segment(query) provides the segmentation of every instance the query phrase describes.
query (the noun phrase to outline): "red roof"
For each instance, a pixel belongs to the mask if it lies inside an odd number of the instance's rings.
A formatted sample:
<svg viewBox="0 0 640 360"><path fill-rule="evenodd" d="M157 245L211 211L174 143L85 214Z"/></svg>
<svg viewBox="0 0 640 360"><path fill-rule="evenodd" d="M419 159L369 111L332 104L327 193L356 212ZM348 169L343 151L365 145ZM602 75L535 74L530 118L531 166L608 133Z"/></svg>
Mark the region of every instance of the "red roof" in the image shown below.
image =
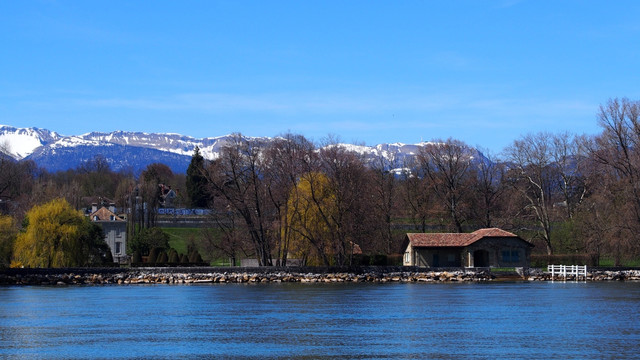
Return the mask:
<svg viewBox="0 0 640 360"><path fill-rule="evenodd" d="M413 247L463 247L468 246L481 239L489 237L501 237L499 238L511 237L521 239L521 238L514 234L498 228L486 228L484 229L480 229L471 233L409 233L406 235Z"/></svg>
<svg viewBox="0 0 640 360"><path fill-rule="evenodd" d="M89 215L91 221L121 221L119 222L125 221L125 220L119 217L114 213L108 209L104 207L103 207Z"/></svg>

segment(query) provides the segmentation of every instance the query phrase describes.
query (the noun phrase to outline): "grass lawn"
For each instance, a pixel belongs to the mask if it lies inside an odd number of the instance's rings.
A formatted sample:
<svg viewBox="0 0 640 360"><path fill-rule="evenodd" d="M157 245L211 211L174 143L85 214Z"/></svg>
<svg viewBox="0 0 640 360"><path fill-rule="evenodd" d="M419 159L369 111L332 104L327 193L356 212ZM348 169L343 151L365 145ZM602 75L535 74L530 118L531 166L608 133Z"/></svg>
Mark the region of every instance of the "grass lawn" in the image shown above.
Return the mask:
<svg viewBox="0 0 640 360"><path fill-rule="evenodd" d="M601 257L599 261L599 265L602 267L613 267L615 263L614 259L612 258L605 257ZM623 260L621 265L624 267L640 267L640 259L635 259L631 260Z"/></svg>
<svg viewBox="0 0 640 360"><path fill-rule="evenodd" d="M169 235L169 245L181 254L187 254L187 248L190 243L194 243L197 238L201 235L201 229L197 228L162 228L162 231ZM205 261L210 260L205 258L205 254L199 249L201 255Z"/></svg>
<svg viewBox="0 0 640 360"><path fill-rule="evenodd" d="M515 268L513 267L504 267L500 268L496 267L497 268L490 268L491 272L515 272Z"/></svg>
<svg viewBox="0 0 640 360"><path fill-rule="evenodd" d="M181 254L187 254L188 245L193 243L197 246L198 240L203 229L199 228L162 228L162 231L170 235L169 245ZM212 259L211 255L199 248L197 249L205 262L209 262L213 266L230 266L230 263L228 259Z"/></svg>

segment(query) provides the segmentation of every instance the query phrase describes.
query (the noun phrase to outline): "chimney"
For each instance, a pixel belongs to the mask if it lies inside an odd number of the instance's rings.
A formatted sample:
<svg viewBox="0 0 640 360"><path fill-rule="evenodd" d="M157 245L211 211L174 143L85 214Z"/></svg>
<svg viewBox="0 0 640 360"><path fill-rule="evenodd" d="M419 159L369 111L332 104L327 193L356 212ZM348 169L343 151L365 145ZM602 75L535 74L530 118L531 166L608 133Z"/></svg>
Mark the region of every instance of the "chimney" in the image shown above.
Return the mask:
<svg viewBox="0 0 640 360"><path fill-rule="evenodd" d="M91 213L92 213L96 212L98 208L97 207L97 203L92 203L91 206Z"/></svg>
<svg viewBox="0 0 640 360"><path fill-rule="evenodd" d="M116 213L116 208L115 203L110 203L109 206L109 210L114 213Z"/></svg>

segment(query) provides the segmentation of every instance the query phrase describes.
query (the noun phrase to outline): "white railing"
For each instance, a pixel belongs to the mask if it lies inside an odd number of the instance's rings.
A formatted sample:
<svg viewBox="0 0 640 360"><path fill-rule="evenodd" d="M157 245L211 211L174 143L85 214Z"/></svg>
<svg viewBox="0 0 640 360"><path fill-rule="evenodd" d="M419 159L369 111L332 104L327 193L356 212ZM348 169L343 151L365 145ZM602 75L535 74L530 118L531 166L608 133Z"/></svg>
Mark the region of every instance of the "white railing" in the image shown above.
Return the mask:
<svg viewBox="0 0 640 360"><path fill-rule="evenodd" d="M566 265L548 265L548 272L551 273L551 280L555 280L554 279L557 274L558 277L562 276L565 281L568 276L573 276L576 281L581 277L586 281L587 277L587 266L573 265L568 266Z"/></svg>

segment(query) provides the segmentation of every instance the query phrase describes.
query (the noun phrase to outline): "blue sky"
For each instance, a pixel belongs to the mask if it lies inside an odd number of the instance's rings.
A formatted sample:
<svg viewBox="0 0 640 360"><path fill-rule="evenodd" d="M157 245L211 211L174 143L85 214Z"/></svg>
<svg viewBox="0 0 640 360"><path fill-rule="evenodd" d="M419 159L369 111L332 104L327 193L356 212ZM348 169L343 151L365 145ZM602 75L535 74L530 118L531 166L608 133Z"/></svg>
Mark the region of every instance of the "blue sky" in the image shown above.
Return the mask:
<svg viewBox="0 0 640 360"><path fill-rule="evenodd" d="M46 128L67 135L114 130L179 133L196 137L221 136L235 131L252 136L273 136L290 130L318 141L331 133L344 141L372 145L385 142L417 143L422 140L451 137L496 152L526 133L543 131L597 134L600 130L595 119L599 105L614 97L640 98L640 2L636 1L502 1L109 1L0 1L0 123L13 126Z"/></svg>

